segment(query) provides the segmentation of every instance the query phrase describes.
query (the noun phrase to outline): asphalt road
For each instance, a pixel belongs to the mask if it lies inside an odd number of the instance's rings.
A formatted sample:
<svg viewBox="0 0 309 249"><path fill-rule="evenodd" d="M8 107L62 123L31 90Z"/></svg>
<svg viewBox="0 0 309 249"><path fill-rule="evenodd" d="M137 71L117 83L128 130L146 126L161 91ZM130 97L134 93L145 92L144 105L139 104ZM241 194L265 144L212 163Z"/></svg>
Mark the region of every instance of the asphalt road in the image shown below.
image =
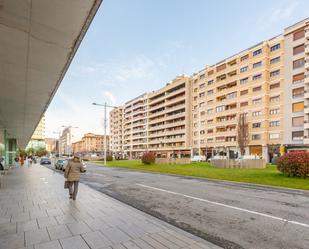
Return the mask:
<svg viewBox="0 0 309 249"><path fill-rule="evenodd" d="M301 191L226 182L151 173L99 166L87 163L87 173L81 177L81 181L95 189L148 213L212 242L224 248L270 249L274 248L287 249L309 249L309 191Z"/></svg>

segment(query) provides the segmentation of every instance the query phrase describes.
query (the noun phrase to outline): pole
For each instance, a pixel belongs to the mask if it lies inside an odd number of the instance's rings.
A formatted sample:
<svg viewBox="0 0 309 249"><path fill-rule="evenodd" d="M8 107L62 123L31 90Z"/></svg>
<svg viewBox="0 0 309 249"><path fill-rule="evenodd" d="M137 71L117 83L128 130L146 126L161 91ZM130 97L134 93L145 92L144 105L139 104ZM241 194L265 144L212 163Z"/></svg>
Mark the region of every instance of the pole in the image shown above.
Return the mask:
<svg viewBox="0 0 309 249"><path fill-rule="evenodd" d="M105 101L104 106L104 164L106 167L106 159L107 147L106 149L107 145L106 133L107 123L107 116L106 112L107 104Z"/></svg>
<svg viewBox="0 0 309 249"><path fill-rule="evenodd" d="M200 155L201 157L200 152L200 122L201 124L200 119L200 112L198 109L198 157L199 155L198 161L200 161Z"/></svg>

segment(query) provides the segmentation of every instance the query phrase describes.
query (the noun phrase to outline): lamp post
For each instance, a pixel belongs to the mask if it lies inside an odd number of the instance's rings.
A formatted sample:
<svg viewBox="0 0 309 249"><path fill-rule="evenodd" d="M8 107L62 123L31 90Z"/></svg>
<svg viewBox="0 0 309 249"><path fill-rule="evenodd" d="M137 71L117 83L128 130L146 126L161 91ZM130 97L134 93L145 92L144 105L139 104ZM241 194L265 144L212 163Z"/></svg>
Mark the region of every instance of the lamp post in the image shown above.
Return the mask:
<svg viewBox="0 0 309 249"><path fill-rule="evenodd" d="M92 103L92 105L100 106L104 107L104 164L106 167L106 161L107 145L106 131L107 125L107 116L106 109L109 108L118 108L115 106L107 105L106 101L104 104Z"/></svg>

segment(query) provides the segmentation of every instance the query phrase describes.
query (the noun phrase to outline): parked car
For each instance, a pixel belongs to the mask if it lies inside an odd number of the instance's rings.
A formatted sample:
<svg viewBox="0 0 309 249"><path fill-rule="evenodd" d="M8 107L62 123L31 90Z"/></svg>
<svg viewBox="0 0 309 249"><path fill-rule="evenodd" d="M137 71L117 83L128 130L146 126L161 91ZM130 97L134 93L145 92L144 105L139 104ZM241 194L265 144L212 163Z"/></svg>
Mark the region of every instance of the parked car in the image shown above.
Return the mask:
<svg viewBox="0 0 309 249"><path fill-rule="evenodd" d="M206 156L195 156L191 157L191 162L195 162L206 161Z"/></svg>
<svg viewBox="0 0 309 249"><path fill-rule="evenodd" d="M224 159L228 159L228 157L226 156L220 155L216 155L208 159L208 162L212 162L210 161L215 160L221 159L220 160Z"/></svg>
<svg viewBox="0 0 309 249"><path fill-rule="evenodd" d="M61 170L63 170L64 171L66 166L68 162L68 160L66 159L58 159L55 164L55 168Z"/></svg>
<svg viewBox="0 0 309 249"><path fill-rule="evenodd" d="M40 165L46 165L46 164L50 165L51 164L51 160L50 159L46 157L42 157L40 160Z"/></svg>

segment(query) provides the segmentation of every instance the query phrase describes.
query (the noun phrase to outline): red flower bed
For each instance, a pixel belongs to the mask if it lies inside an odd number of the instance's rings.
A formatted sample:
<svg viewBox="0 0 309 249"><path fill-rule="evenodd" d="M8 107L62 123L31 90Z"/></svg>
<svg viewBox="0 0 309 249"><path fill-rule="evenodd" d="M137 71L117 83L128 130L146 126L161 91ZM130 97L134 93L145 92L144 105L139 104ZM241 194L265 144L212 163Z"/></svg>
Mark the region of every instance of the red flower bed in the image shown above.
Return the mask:
<svg viewBox="0 0 309 249"><path fill-rule="evenodd" d="M151 164L155 162L155 156L154 154L150 152L145 152L147 153L144 153L141 159L144 164Z"/></svg>
<svg viewBox="0 0 309 249"><path fill-rule="evenodd" d="M277 163L277 167L279 171L281 171L284 175L289 176L295 176L302 177L306 178L309 174L309 153L303 152L289 152L280 157Z"/></svg>

